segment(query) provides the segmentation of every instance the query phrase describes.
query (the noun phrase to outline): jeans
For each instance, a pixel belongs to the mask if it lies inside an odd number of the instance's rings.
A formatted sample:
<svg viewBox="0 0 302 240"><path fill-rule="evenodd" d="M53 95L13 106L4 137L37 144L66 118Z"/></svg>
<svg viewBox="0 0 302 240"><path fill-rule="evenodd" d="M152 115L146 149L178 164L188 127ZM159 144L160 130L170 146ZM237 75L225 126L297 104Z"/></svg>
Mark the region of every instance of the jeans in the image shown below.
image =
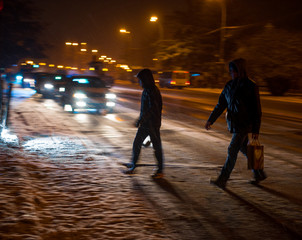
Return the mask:
<svg viewBox="0 0 302 240"><path fill-rule="evenodd" d="M155 156L157 160L158 164L158 168L157 172L160 173L163 171L163 156L162 145L160 135L160 128L156 128L154 127L148 128L140 126L138 129L136 136L133 143L132 158L133 170L135 167L139 157L142 145L146 137L149 135L155 151Z"/></svg>
<svg viewBox="0 0 302 240"><path fill-rule="evenodd" d="M225 163L221 171L221 173L219 177L222 181L226 181L228 180L233 169L236 163L238 152L241 151L247 158L247 145L249 140L248 137L248 133L244 132L240 132L242 133L233 133L233 135L230 143L228 149L228 155ZM256 170L253 169L254 176L256 179L260 177L262 177L266 175L262 169Z"/></svg>
<svg viewBox="0 0 302 240"><path fill-rule="evenodd" d="M247 151L248 137L248 133L244 132L240 133L233 133L233 135L230 143L228 149L228 155L225 163L221 171L220 178L222 178L222 180L226 181L228 180L233 169L236 163L238 152L241 151L247 158Z"/></svg>

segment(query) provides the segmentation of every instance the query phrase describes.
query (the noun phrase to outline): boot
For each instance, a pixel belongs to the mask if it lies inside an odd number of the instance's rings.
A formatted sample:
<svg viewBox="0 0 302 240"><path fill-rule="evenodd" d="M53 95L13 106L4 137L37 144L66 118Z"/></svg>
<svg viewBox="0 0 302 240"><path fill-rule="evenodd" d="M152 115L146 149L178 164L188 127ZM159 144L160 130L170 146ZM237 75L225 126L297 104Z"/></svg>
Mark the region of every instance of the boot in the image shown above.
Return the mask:
<svg viewBox="0 0 302 240"><path fill-rule="evenodd" d="M220 175L216 180L212 180L211 178L210 183L213 184L222 189L225 189L227 181L227 179L226 179Z"/></svg>
<svg viewBox="0 0 302 240"><path fill-rule="evenodd" d="M264 169L261 169L257 170L253 170L254 176L255 181L254 179L255 184L256 183L260 183L258 182L265 180L267 177L266 173L262 170Z"/></svg>

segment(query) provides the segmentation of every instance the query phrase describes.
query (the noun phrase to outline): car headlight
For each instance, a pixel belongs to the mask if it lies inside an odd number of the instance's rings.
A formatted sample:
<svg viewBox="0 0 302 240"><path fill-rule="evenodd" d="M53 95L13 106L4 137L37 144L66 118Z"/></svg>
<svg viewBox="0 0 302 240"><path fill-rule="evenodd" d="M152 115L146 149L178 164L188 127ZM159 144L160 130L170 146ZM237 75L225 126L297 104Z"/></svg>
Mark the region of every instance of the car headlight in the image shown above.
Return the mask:
<svg viewBox="0 0 302 240"><path fill-rule="evenodd" d="M54 85L47 83L43 86L47 89L53 89L54 87Z"/></svg>
<svg viewBox="0 0 302 240"><path fill-rule="evenodd" d="M75 103L77 104L76 105L80 107L85 107L87 105L86 102L80 101Z"/></svg>
<svg viewBox="0 0 302 240"><path fill-rule="evenodd" d="M116 99L116 95L112 93L108 93L104 96L108 99Z"/></svg>
<svg viewBox="0 0 302 240"><path fill-rule="evenodd" d="M106 105L108 107L114 107L115 106L115 102L107 102Z"/></svg>
<svg viewBox="0 0 302 240"><path fill-rule="evenodd" d="M87 95L83 93L77 93L73 94L73 96L74 98L83 99L87 98Z"/></svg>

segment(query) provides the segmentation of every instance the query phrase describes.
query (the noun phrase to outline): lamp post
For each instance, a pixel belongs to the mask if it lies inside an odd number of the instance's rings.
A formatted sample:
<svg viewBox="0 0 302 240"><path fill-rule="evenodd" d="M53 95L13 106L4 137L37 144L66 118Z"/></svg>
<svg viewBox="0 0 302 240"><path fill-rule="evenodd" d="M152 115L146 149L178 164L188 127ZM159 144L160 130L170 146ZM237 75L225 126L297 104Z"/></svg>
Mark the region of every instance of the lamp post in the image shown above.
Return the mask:
<svg viewBox="0 0 302 240"><path fill-rule="evenodd" d="M159 35L159 41L161 44L164 40L164 31L163 26L159 20L157 16L151 16L149 21L152 22L157 23L158 27ZM153 61L155 61L156 70L157 69L159 69L159 71L161 67L161 63L158 57L154 58L153 57ZM160 45L158 43L158 50L160 49Z"/></svg>
<svg viewBox="0 0 302 240"><path fill-rule="evenodd" d="M220 47L219 62L224 63L224 47L225 39L226 21L226 0L221 0L221 29L220 34L221 32L220 41Z"/></svg>
<svg viewBox="0 0 302 240"><path fill-rule="evenodd" d="M75 42L65 42L65 44L68 48L72 48L70 49L71 51L71 60L69 58L69 62L67 59L68 65L70 60L71 62L71 66L72 64L74 67L75 63L76 52L78 45L79 47L79 43Z"/></svg>
<svg viewBox="0 0 302 240"><path fill-rule="evenodd" d="M152 22L156 22L158 24L159 32L159 37L160 41L163 41L164 39L164 30L162 25L157 16L151 16L149 21Z"/></svg>
<svg viewBox="0 0 302 240"><path fill-rule="evenodd" d="M132 40L132 36L131 32L124 28L123 28L118 31L122 34L126 34L129 37L128 42L126 48L126 58L130 64L131 58L131 50Z"/></svg>

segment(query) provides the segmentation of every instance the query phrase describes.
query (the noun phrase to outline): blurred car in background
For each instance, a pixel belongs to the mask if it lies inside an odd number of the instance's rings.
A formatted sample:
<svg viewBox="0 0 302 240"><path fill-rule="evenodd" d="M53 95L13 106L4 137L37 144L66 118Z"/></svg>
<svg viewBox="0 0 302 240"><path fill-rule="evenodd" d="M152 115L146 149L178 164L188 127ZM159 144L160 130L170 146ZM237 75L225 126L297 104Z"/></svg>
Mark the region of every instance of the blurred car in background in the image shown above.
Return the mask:
<svg viewBox="0 0 302 240"><path fill-rule="evenodd" d="M55 98L60 97L65 90L66 81L67 81L66 77L64 74L46 73L36 73L35 76L35 90L39 93L43 95L43 97L48 98Z"/></svg>
<svg viewBox="0 0 302 240"><path fill-rule="evenodd" d="M187 71L167 71L163 72L158 72L159 76L158 75L159 85L160 87L177 88L181 89L181 88L190 86L190 73Z"/></svg>
<svg viewBox="0 0 302 240"><path fill-rule="evenodd" d="M84 111L94 111L98 113L105 112L112 112L115 106L116 98L115 94L110 92L108 87L106 87L106 83L100 77L92 76L75 75L67 78L67 83L65 87L65 92L63 93L61 101L65 111L73 112Z"/></svg>
<svg viewBox="0 0 302 240"><path fill-rule="evenodd" d="M24 73L23 76L21 74L22 78L21 76L22 86L24 88L30 88L34 89L35 87L35 82L34 75L31 73Z"/></svg>

